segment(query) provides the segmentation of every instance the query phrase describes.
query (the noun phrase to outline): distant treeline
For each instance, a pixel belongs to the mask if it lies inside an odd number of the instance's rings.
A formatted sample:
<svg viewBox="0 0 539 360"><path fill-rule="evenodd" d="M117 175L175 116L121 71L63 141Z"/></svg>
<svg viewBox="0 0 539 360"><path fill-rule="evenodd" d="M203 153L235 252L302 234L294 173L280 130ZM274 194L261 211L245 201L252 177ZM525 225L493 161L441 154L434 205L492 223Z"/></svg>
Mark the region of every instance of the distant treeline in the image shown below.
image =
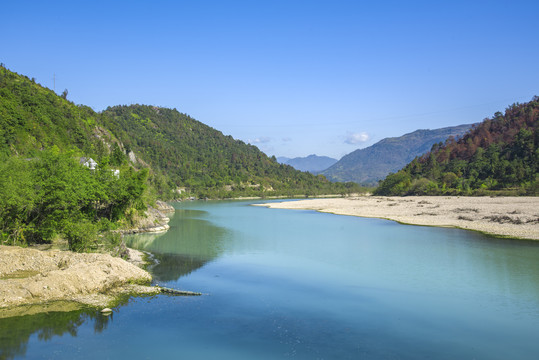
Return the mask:
<svg viewBox="0 0 539 360"><path fill-rule="evenodd" d="M435 144L429 153L415 159L400 171L389 175L380 184L376 191L377 195L438 195L442 194L455 195L492 195L496 194L517 195L539 195L539 131L539 97L535 96L529 103L511 105L506 109L505 114L498 112L492 117L477 125L457 141L451 137L444 143Z"/></svg>

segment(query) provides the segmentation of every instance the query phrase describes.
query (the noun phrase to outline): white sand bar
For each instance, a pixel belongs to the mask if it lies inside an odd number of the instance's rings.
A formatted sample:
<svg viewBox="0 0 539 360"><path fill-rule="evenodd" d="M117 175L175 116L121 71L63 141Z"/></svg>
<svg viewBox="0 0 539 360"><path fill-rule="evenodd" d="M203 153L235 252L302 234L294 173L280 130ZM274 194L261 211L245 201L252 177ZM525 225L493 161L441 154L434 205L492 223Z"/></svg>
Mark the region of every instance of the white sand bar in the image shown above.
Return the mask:
<svg viewBox="0 0 539 360"><path fill-rule="evenodd" d="M275 203L259 204L271 208L314 210L334 214L387 219L407 224L433 226L452 227L474 230L505 237L539 240L539 197L446 197L426 196L392 197L361 196L357 197L303 200Z"/></svg>

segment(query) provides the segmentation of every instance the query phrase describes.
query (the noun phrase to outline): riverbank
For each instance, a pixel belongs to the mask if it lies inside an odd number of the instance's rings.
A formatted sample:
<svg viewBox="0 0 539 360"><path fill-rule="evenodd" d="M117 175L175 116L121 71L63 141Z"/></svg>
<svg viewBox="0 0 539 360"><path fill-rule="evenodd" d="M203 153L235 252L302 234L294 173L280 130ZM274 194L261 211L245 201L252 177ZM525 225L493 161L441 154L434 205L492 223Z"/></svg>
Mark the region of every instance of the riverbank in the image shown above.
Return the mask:
<svg viewBox="0 0 539 360"><path fill-rule="evenodd" d="M53 303L59 301L70 303L69 310L77 304L98 307L105 307L110 305L115 299L124 294L154 294L161 292L159 288L148 286L151 280L151 275L146 271L122 259L107 254L91 253L74 253L69 251L49 250L45 251L29 248L22 248L15 246L0 246L0 318L16 310L17 306Z"/></svg>
<svg viewBox="0 0 539 360"><path fill-rule="evenodd" d="M119 230L116 232L123 234L131 234L151 232L165 232L171 227L167 224L171 219L166 215L169 214L174 213L175 209L170 205L163 201L157 200L153 207L149 205L143 216L135 215L131 221L137 225L130 228Z"/></svg>
<svg viewBox="0 0 539 360"><path fill-rule="evenodd" d="M88 305L96 307L110 307L121 295L150 295L160 293L162 288L148 286L152 278L148 272L141 268L145 266L144 253L126 247L124 255L129 261L103 253L75 253L67 250L67 243L38 247L36 248L23 248L16 246L0 246L0 318L44 311L69 311L81 306ZM117 231L121 233L161 232L169 230L167 214L174 212L174 208L165 202L157 201L154 207L149 207L143 216L139 216L132 220L136 225L131 228Z"/></svg>
<svg viewBox="0 0 539 360"><path fill-rule="evenodd" d="M539 197L443 197L427 196L393 197L359 196L347 198L302 200L258 205L272 208L313 210L341 215L388 219L407 224L428 226L453 227L477 231L497 236L515 238L539 240Z"/></svg>

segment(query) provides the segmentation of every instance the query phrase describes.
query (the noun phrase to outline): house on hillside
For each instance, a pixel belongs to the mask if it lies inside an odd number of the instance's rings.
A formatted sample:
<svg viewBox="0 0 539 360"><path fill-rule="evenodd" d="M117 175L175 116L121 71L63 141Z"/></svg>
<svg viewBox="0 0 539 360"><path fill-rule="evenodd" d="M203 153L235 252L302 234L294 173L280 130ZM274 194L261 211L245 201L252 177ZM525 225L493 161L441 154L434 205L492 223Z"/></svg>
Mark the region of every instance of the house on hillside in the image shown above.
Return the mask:
<svg viewBox="0 0 539 360"><path fill-rule="evenodd" d="M91 158L81 157L80 160L80 164L87 167L91 170L95 170L97 167L97 162Z"/></svg>
<svg viewBox="0 0 539 360"><path fill-rule="evenodd" d="M91 158L81 157L79 163L82 165L87 167L91 170L95 170L97 167L97 162ZM110 170L115 177L118 178L120 177L120 170L118 169L110 169Z"/></svg>

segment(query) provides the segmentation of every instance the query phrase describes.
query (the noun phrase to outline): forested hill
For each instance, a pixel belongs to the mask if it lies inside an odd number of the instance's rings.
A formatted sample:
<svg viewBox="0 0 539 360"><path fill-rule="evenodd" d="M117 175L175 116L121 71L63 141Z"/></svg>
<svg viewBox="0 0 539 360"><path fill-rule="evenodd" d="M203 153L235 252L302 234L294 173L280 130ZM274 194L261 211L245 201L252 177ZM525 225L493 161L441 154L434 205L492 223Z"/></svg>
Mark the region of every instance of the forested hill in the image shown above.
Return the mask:
<svg viewBox="0 0 539 360"><path fill-rule="evenodd" d="M343 184L332 184L323 177L317 177L311 174L298 171L287 165L279 164L274 157L270 158L256 147L234 139L174 109L143 105L112 106L103 112L103 124L121 140L127 149L132 149L155 170L168 177L175 186L185 187L201 195L216 196L220 197L247 194L279 195L334 193L343 191Z"/></svg>
<svg viewBox="0 0 539 360"><path fill-rule="evenodd" d="M470 124L431 130L417 130L399 137L385 138L373 145L363 149L359 149L345 156L335 164L321 173L333 181L352 181L366 185L374 185L390 173L399 170L416 157L428 152L431 148L433 144L444 141L451 136L456 137L461 136L473 126Z"/></svg>
<svg viewBox="0 0 539 360"><path fill-rule="evenodd" d="M270 158L255 147L233 139L177 110L145 105L115 106L99 113L84 105L76 105L69 101L67 89L60 96L31 79L0 66L0 161L15 156L28 159L35 158L44 150L55 149L61 153L70 153L73 158L90 157L97 161L101 167L112 166L129 166L136 170L148 167L149 173L148 184L150 190L155 189L162 199L167 200L180 194L174 190L185 189L181 196L210 197L224 197L343 193L358 190L353 184L332 184L324 178L298 171L289 166L278 164L275 158Z"/></svg>
<svg viewBox="0 0 539 360"><path fill-rule="evenodd" d="M29 157L35 156L42 149L49 149L55 146L62 152L73 151L79 155L88 154L94 156L103 151L103 143L94 135L101 133L107 136L111 135L98 128L100 115L94 112L91 108L84 106L77 106L66 100L67 92L60 96L56 95L53 91L36 84L35 80L12 72L0 65L0 152L1 156L18 155Z"/></svg>
<svg viewBox="0 0 539 360"><path fill-rule="evenodd" d="M34 79L14 73L0 65L0 244L23 244L67 240L70 248L77 251L96 250L105 247L118 249L119 237L108 231L124 227L134 226L137 218L158 197L164 200L182 196L209 197L221 197L343 193L357 191L355 184L334 184L321 177L298 171L287 165L278 164L274 158L269 158L255 147L233 139L175 110L141 105L111 107L99 114L88 107L69 102L67 89L60 96L36 83Z"/></svg>
<svg viewBox="0 0 539 360"><path fill-rule="evenodd" d="M145 210L148 202L148 169L135 168L134 164L129 164L118 140L100 125L101 115L84 106L77 106L66 100L67 90L60 96L36 83L34 79L19 75L0 65L0 244L25 244L39 242L50 242L59 237L68 241L70 249L80 251L105 247L118 249L119 237L106 231L128 224L132 225L133 214ZM99 161L98 166L90 165L89 156Z"/></svg>
<svg viewBox="0 0 539 360"><path fill-rule="evenodd" d="M443 144L435 144L429 153L415 159L402 170L385 178L376 191L381 195L432 194L520 194L539 195L539 132L539 97L535 96L530 102L508 106L504 114L497 112L492 118L486 119L467 133L460 140L450 139Z"/></svg>

